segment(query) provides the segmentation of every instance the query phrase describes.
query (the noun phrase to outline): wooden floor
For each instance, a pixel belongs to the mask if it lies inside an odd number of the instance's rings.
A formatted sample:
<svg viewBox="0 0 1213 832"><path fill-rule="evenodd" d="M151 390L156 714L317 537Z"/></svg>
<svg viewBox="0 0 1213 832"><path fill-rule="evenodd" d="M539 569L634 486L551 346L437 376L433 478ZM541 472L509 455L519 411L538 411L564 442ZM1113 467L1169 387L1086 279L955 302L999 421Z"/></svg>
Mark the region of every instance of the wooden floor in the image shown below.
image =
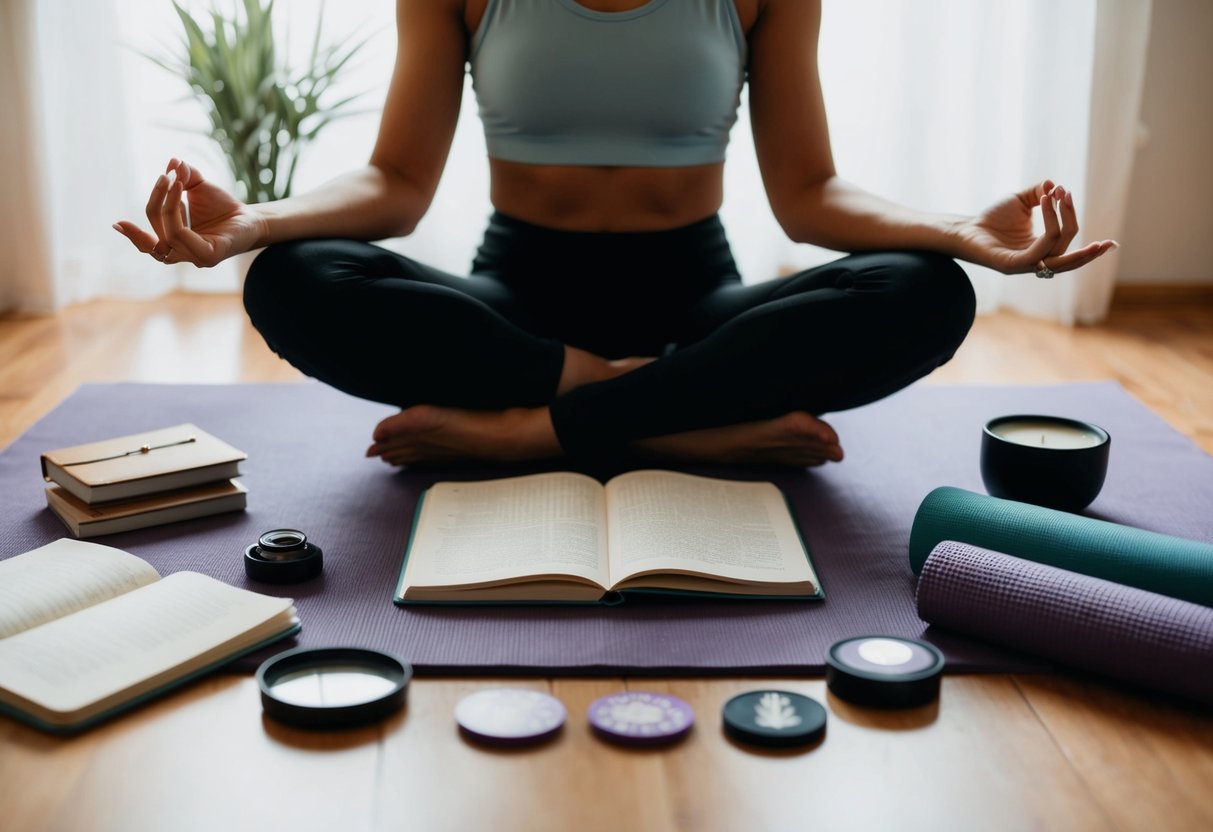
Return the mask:
<svg viewBox="0 0 1213 832"><path fill-rule="evenodd" d="M455 733L450 714L459 696L494 683L491 679L422 679L412 683L407 711L379 726L332 735L292 731L263 719L252 679L221 675L204 680L78 738L55 740L0 717L0 828L15 830L439 829L720 830L807 829L1139 829L1144 830L1213 829L1213 715L1079 676L949 676L938 705L907 712L872 713L829 697L820 678L644 680L636 685L671 692L689 701L702 721L686 742L671 749L636 752L603 745L575 718L555 742L532 751L492 752L468 745ZM43 318L0 318L0 447L5 446L84 381L225 382L299 379L264 348L233 296L181 294L148 303L94 302ZM1198 302L1122 302L1101 327L1070 329L1006 314L981 318L957 357L927 383L1031 383L1112 379L1213 454L1213 301ZM799 691L824 702L832 716L824 743L805 752L759 753L728 742L713 721L724 699L761 683ZM506 682L551 691L576 715L598 696L630 684L628 679L555 679Z"/></svg>

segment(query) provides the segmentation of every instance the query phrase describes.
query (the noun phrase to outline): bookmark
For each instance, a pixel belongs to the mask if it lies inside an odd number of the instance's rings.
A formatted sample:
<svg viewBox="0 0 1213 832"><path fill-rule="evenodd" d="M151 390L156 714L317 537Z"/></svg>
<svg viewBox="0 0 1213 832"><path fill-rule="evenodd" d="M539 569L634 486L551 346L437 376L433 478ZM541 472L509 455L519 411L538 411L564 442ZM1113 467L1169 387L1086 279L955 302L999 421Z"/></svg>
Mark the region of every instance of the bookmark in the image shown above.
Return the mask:
<svg viewBox="0 0 1213 832"><path fill-rule="evenodd" d="M152 451L192 443L197 441L195 436L190 436L182 440L152 446L145 444L136 449L100 458L67 463L63 463L60 467L66 468L74 466L90 464L122 458L129 456L146 454Z"/></svg>

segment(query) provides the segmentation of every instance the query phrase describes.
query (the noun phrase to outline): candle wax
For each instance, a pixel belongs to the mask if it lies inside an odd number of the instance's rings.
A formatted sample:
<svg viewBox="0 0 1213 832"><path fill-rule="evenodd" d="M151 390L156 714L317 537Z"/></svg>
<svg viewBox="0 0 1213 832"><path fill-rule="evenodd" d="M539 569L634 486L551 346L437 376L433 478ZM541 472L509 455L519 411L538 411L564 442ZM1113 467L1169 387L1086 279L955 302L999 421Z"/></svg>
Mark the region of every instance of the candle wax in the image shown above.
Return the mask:
<svg viewBox="0 0 1213 832"><path fill-rule="evenodd" d="M1099 434L1070 424L1041 420L1006 421L989 428L993 434L1007 441L1023 445L1056 449L1080 449L1098 446L1103 440Z"/></svg>

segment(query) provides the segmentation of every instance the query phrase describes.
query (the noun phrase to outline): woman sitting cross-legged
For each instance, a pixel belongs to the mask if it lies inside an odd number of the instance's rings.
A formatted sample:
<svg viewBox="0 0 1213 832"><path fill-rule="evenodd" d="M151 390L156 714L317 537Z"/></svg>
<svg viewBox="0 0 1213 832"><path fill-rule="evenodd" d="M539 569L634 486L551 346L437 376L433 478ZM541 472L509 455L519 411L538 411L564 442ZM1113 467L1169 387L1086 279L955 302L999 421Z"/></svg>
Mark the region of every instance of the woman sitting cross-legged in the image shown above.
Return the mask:
<svg viewBox="0 0 1213 832"><path fill-rule="evenodd" d="M575 463L629 458L812 465L843 459L841 441L822 415L875 401L926 375L953 356L974 319L974 293L955 257L1010 273L1035 272L1042 276L1079 268L1116 245L1109 240L1068 251L1078 229L1073 195L1049 180L1032 185L976 216L938 216L898 206L849 185L835 174L816 58L821 3L804 0L398 0L398 53L378 136L369 164L305 195L264 204L244 205L177 158L153 186L147 209L151 232L127 221L116 226L141 251L163 262L207 265L265 245L246 278L245 303L251 319L273 349L305 373L349 393L402 408L375 427L368 453L395 465L468 459L510 461L565 457ZM410 233L429 206L444 166L460 107L465 65L470 65L488 147L493 212L468 276L448 274L368 242ZM726 146L746 82L758 162L772 210L790 239L851 253L832 263L768 282L742 285L719 218ZM1031 228L1035 211L1043 216L1043 234Z"/></svg>

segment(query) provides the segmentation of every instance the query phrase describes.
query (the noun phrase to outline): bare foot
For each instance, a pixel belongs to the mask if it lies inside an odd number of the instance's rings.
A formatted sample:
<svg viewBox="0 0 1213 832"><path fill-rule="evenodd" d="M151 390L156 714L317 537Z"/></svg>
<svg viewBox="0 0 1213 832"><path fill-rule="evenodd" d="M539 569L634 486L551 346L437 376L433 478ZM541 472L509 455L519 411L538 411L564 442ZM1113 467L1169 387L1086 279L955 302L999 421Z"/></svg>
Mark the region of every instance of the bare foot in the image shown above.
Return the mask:
<svg viewBox="0 0 1213 832"><path fill-rule="evenodd" d="M386 418L377 425L373 434L374 443L367 449L366 457L376 456L393 465L461 461L514 461L542 459L559 456L562 452L546 408L515 408L497 411L485 411L417 405Z"/></svg>
<svg viewBox="0 0 1213 832"><path fill-rule="evenodd" d="M560 395L586 384L607 380L631 371L656 359L652 357L634 357L612 360L608 360L590 352L565 345L564 365L556 393Z"/></svg>
<svg viewBox="0 0 1213 832"><path fill-rule="evenodd" d="M634 445L648 456L669 460L797 466L817 466L829 461L840 462L844 456L837 434L829 424L805 412L792 412L773 419L699 430L641 440Z"/></svg>

